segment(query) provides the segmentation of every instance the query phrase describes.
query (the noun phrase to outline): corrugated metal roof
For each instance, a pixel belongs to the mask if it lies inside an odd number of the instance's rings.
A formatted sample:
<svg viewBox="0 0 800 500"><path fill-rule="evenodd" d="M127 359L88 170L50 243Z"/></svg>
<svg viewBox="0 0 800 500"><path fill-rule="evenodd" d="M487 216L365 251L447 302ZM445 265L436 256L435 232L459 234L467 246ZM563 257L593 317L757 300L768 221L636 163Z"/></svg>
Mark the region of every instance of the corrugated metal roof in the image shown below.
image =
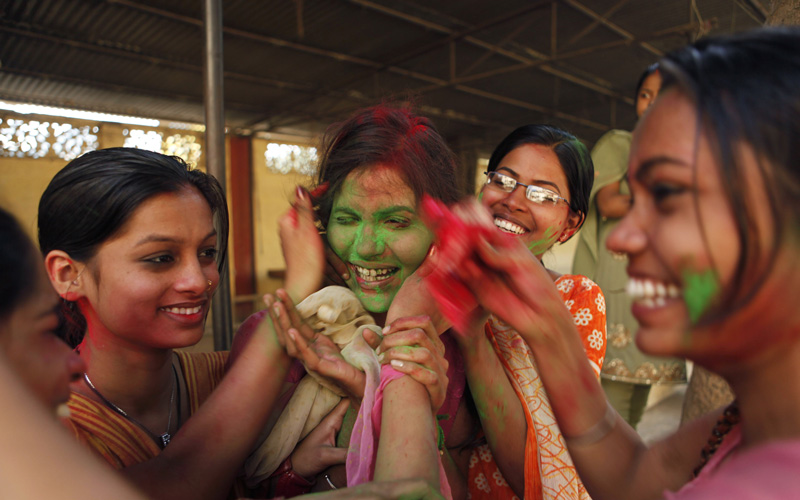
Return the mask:
<svg viewBox="0 0 800 500"><path fill-rule="evenodd" d="M443 0L429 3L407 0L227 0L223 2L226 119L229 127L313 134L358 107L411 94L447 137L486 149L510 129L525 122L547 121L566 127L592 143L606 128L633 126L632 91L641 70L664 53L705 32L724 33L758 26L758 15L747 0L563 0L552 2L529 0ZM202 122L203 37L201 3L195 0L5 0L0 8L0 94L1 98L183 121Z"/></svg>

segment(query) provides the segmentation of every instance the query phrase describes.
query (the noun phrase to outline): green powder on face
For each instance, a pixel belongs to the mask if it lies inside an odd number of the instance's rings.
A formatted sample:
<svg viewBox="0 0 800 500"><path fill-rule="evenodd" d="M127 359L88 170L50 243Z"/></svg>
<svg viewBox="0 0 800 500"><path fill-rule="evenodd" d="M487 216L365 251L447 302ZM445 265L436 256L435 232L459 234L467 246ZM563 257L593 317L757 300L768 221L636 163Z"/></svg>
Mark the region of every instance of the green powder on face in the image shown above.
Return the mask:
<svg viewBox="0 0 800 500"><path fill-rule="evenodd" d="M693 324L697 322L702 315L706 312L717 297L720 290L719 280L715 272L711 268L704 271L692 271L688 270L683 272L684 286L684 292L683 296L690 316L690 320Z"/></svg>
<svg viewBox="0 0 800 500"><path fill-rule="evenodd" d="M556 238L556 229L551 227L546 229L542 239L531 242L527 245L528 249L535 255L539 255L543 253L549 249L555 242Z"/></svg>

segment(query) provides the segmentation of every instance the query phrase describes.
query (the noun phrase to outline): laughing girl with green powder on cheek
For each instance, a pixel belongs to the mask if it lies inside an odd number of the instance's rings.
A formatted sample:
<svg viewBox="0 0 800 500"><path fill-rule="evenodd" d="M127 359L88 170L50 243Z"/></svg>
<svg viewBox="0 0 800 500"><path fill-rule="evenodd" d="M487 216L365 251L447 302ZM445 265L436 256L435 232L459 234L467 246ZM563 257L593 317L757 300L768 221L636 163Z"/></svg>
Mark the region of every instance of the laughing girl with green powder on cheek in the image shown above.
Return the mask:
<svg viewBox="0 0 800 500"><path fill-rule="evenodd" d="M285 327L287 350L304 362L306 370L333 382L355 406L374 407L367 403L376 389L366 390L367 376L344 360L338 343L312 329L295 315L294 302L303 311L309 302L337 287L320 290L328 251L344 264L346 288L334 292L354 295L364 313L392 339L403 339L403 359L386 344L382 354L401 377L388 382L383 376L380 440L374 439L375 457L358 458L364 463L374 459L374 473L363 475L351 472L351 457L361 449L350 439L347 474L342 466L330 468L316 479L317 488L339 488L366 480L388 480L421 477L444 495L462 498L466 495L465 478L469 453L455 448L467 440L475 424L466 408L465 381L460 354L444 323L438 320L434 302L426 299L420 276L415 276L431 250L433 235L420 218L419 203L424 194L450 205L460 196L455 184L456 166L453 154L429 120L401 108L380 106L359 111L346 121L332 127L324 139L316 186L310 193L299 187L292 208L280 221L282 246L287 268L285 291L278 291L279 304L268 299L268 308L280 312L270 320ZM380 341L374 333L369 341L375 349ZM324 228L324 241L318 232L315 221ZM302 383L302 373L288 381ZM361 435L356 421L354 436ZM327 315L317 308L317 317ZM437 431L437 412L441 432Z"/></svg>

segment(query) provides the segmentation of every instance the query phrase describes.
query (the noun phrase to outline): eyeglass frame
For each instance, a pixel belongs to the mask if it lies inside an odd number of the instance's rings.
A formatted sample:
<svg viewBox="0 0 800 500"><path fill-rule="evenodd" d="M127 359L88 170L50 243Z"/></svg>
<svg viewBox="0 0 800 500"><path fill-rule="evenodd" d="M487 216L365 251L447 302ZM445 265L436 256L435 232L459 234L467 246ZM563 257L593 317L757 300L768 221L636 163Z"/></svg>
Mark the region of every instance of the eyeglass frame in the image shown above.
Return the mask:
<svg viewBox="0 0 800 500"><path fill-rule="evenodd" d="M497 171L486 171L482 173L487 176L487 179L483 186L496 186L504 192L511 194L519 186L525 187L525 198L533 203L540 205L545 205L545 203L541 201L536 201L529 196L529 192L545 192L550 193L557 199L552 203L554 207L559 201L563 201L570 207L570 202L566 199L554 191L540 186L522 183L510 176ZM494 175L498 175L504 178L508 178L515 182L514 186L510 190L506 190L497 186L492 182L492 178Z"/></svg>

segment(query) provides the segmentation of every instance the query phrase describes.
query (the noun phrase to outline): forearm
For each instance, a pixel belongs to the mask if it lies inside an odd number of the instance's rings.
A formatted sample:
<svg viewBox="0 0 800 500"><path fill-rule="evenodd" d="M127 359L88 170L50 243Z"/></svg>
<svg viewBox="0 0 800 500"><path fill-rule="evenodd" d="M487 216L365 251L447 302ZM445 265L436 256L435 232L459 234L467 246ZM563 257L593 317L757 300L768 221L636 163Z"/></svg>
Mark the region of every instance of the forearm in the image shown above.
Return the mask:
<svg viewBox="0 0 800 500"><path fill-rule="evenodd" d="M500 470L514 491L521 499L524 495L525 475L525 453L527 426L524 410L506 373L490 342L482 333L471 344L461 346L466 368L466 376L485 436Z"/></svg>
<svg viewBox="0 0 800 500"><path fill-rule="evenodd" d="M437 429L430 407L429 396L425 387L406 375L387 384L383 394L382 422L377 454L374 479L377 481L402 479L421 478L438 489L439 475L437 439Z"/></svg>
<svg viewBox="0 0 800 500"><path fill-rule="evenodd" d="M591 366L587 359L579 337L573 326L564 325L559 336L548 337L548 341L531 343L541 378L573 461L590 496L596 500L625 498L629 499L660 498L661 492L670 482L668 478L672 473L661 459L659 451L648 449L639 436L613 409L609 410L608 402Z"/></svg>
<svg viewBox="0 0 800 500"><path fill-rule="evenodd" d="M154 459L127 468L122 471L152 498L177 499L224 498L231 486L237 471L244 462L267 419L270 409L279 396L290 361L272 334L253 335L240 352L217 387L196 413L186 422L167 448ZM266 318L260 328L271 328L270 318Z"/></svg>

